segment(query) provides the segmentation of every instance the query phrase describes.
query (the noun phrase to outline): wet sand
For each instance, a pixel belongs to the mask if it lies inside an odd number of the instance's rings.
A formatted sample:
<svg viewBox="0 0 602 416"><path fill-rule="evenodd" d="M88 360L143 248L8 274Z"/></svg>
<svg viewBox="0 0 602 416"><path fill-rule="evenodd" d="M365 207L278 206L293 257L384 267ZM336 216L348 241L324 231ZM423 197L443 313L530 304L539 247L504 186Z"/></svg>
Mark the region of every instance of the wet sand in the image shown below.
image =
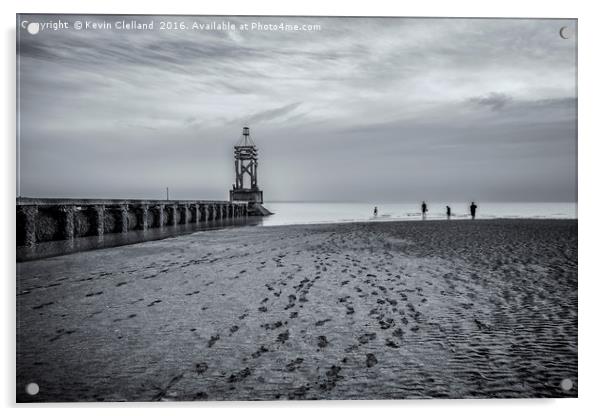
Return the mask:
<svg viewBox="0 0 602 416"><path fill-rule="evenodd" d="M576 397L578 389L577 364L577 220L486 220L365 223L224 229L17 264L17 401L92 401L358 399L532 397ZM24 385L34 381L41 387L38 396L27 396ZM574 383L569 391L559 387L564 378Z"/></svg>

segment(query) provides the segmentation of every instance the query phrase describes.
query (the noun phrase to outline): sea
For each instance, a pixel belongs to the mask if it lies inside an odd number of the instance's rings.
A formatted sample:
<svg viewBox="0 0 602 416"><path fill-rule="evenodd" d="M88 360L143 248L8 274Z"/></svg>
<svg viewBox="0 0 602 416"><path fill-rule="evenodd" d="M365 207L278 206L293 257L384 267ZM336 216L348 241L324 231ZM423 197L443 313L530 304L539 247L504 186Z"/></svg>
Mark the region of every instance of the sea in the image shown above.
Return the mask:
<svg viewBox="0 0 602 416"><path fill-rule="evenodd" d="M381 221L422 220L421 201L417 203L341 203L321 202L317 203L309 202L267 202L263 205L275 215L263 218L259 225L266 226L297 224L329 223L346 222ZM477 206L476 219L515 219L519 218L548 219L577 219L577 203L567 202L510 203L486 202L475 202ZM446 211L446 205L450 206L452 214L450 220L461 220L470 219L469 203L431 203L427 202L427 210L426 220L447 220ZM378 212L375 217L374 213L375 206Z"/></svg>

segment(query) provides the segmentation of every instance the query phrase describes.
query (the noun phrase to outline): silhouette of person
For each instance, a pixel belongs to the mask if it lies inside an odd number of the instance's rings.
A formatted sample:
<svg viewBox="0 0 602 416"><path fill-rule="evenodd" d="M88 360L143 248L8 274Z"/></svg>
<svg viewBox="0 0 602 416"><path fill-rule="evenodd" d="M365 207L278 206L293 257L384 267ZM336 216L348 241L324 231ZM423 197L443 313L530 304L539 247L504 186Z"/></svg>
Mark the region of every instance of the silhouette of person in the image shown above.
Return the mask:
<svg viewBox="0 0 602 416"><path fill-rule="evenodd" d="M475 219L477 206L474 202L471 202L470 209L471 216L473 220Z"/></svg>
<svg viewBox="0 0 602 416"><path fill-rule="evenodd" d="M449 220L451 216L451 208L448 206L446 206L446 211L447 219Z"/></svg>
<svg viewBox="0 0 602 416"><path fill-rule="evenodd" d="M378 213L378 209L375 205L374 210L374 217L377 217Z"/></svg>
<svg viewBox="0 0 602 416"><path fill-rule="evenodd" d="M427 205L425 201L423 201L421 206L422 214L422 218L425 219L426 219L426 213L428 210Z"/></svg>

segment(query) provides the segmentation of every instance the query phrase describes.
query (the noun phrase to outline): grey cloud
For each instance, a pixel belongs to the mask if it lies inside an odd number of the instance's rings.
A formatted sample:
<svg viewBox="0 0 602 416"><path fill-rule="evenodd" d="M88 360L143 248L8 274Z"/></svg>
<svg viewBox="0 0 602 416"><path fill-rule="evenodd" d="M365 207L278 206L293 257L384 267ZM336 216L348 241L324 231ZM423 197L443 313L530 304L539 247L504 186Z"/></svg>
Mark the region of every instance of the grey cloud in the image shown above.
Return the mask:
<svg viewBox="0 0 602 416"><path fill-rule="evenodd" d="M279 107L255 113L248 116L244 118L247 122L252 124L259 123L264 123L284 116L291 113L298 108L301 104L300 102L296 102Z"/></svg>
<svg viewBox="0 0 602 416"><path fill-rule="evenodd" d="M476 97L472 97L468 99L469 102L479 106L484 106L489 108L493 111L498 111L505 107L512 99L511 97L505 94L501 93L494 92L490 92L489 94L482 96Z"/></svg>
<svg viewBox="0 0 602 416"><path fill-rule="evenodd" d="M22 31L20 38L21 193L32 196L153 196L169 185L177 197L226 198L232 179L232 148L243 124L250 123L254 139L261 149L260 182L268 199L352 200L409 200L429 198L487 198L497 200L574 200L576 193L576 41L560 39L557 27L577 24L571 20L487 19L401 19L269 17L201 17L181 17L187 21L276 22L319 23L323 30L310 33L264 32L122 32L114 31L46 32L33 36ZM63 19L130 19L122 16L59 16ZM58 16L38 16L56 20Z"/></svg>

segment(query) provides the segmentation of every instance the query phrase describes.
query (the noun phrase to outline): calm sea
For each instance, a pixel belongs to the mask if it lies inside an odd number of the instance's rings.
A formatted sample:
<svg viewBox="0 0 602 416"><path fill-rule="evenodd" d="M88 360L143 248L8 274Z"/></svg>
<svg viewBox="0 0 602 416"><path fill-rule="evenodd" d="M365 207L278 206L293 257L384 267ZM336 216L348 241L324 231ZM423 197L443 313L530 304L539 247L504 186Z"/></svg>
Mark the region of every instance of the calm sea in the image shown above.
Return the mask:
<svg viewBox="0 0 602 416"><path fill-rule="evenodd" d="M267 226L296 224L371 221L422 220L420 204L396 203L371 204L365 203L310 203L268 202L263 205L275 214L262 219L261 224ZM484 219L507 218L536 218L577 219L577 203L495 203L477 202L477 218ZM427 201L428 207L427 220L446 220L446 203L431 203ZM451 203L450 205L452 213L452 220L470 219L468 203ZM376 205L378 209L378 214L375 218L373 212Z"/></svg>

